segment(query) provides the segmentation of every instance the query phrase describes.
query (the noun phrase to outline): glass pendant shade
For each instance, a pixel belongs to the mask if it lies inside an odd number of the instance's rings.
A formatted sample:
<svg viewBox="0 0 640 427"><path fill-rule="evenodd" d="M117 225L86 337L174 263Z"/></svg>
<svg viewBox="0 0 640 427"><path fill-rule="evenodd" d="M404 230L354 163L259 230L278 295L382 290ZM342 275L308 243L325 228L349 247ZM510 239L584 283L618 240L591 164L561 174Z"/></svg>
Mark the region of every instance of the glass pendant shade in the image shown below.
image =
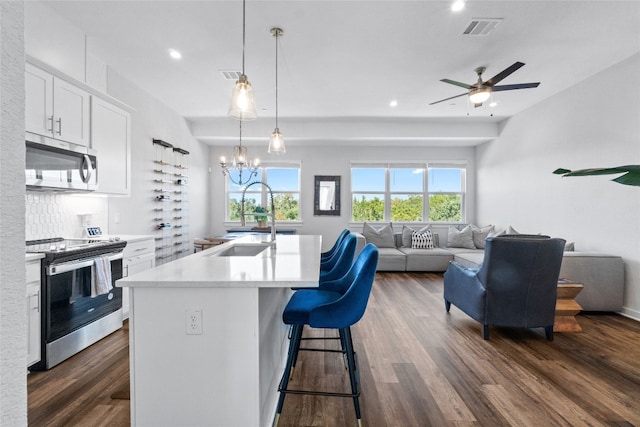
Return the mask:
<svg viewBox="0 0 640 427"><path fill-rule="evenodd" d="M278 128L275 128L270 137L268 149L268 153L275 154L281 154L286 153L286 147L285 149L284 139Z"/></svg>
<svg viewBox="0 0 640 427"><path fill-rule="evenodd" d="M256 158L252 161L248 159L248 151L246 146L239 145L234 146L232 163L234 167L257 167L259 164L259 159Z"/></svg>
<svg viewBox="0 0 640 427"><path fill-rule="evenodd" d="M242 74L236 84L232 92L232 96L230 106L228 111L228 115L233 118L238 120L245 121L255 120L257 117L255 102L253 89L247 79L246 75Z"/></svg>
<svg viewBox="0 0 640 427"><path fill-rule="evenodd" d="M472 89L469 94L469 100L474 104L481 104L490 98L491 92L490 88L484 88L480 88Z"/></svg>

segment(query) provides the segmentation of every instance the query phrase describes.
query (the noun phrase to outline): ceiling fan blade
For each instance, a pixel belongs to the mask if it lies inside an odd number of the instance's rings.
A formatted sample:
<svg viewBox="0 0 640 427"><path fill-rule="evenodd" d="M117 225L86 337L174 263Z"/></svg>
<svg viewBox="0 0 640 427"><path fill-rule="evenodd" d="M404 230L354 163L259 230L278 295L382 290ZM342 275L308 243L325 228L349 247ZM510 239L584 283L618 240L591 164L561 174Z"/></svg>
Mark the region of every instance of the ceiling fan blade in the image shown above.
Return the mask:
<svg viewBox="0 0 640 427"><path fill-rule="evenodd" d="M485 85L492 86L496 84L526 64L521 62L517 62L505 69L490 79L485 82Z"/></svg>
<svg viewBox="0 0 640 427"><path fill-rule="evenodd" d="M536 82L534 83L526 83L518 84L504 85L496 86L492 87L492 91L503 91L521 89L531 88L535 88L539 86L540 82Z"/></svg>
<svg viewBox="0 0 640 427"><path fill-rule="evenodd" d="M466 96L467 94L468 93L464 93L459 95L458 95L447 98L437 101L431 103L428 105L432 105L436 104L449 100L463 96Z"/></svg>
<svg viewBox="0 0 640 427"><path fill-rule="evenodd" d="M439 81L455 85L466 89L470 89L474 86L465 83L459 82L453 80L447 79L442 79Z"/></svg>

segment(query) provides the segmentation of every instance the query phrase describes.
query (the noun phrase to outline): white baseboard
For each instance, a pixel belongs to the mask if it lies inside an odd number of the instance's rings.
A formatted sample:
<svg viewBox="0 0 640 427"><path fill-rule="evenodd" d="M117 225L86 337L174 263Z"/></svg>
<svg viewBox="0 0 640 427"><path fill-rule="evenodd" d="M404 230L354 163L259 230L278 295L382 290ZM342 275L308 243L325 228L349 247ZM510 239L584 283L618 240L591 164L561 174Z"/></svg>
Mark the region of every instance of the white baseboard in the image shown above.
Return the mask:
<svg viewBox="0 0 640 427"><path fill-rule="evenodd" d="M619 313L622 315L637 321L640 321L640 311L631 309L627 307L623 307L622 311Z"/></svg>

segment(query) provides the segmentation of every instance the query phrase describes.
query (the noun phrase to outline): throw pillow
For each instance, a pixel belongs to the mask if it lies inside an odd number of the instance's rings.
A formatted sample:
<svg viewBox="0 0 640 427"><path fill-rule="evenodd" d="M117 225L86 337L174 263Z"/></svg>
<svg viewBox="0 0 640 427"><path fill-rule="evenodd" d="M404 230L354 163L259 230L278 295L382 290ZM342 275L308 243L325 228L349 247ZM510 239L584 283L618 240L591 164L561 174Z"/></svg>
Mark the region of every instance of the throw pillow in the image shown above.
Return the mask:
<svg viewBox="0 0 640 427"><path fill-rule="evenodd" d="M502 230L498 231L494 231L489 233L487 237L489 238L492 237L496 237L501 236L506 234L506 230Z"/></svg>
<svg viewBox="0 0 640 427"><path fill-rule="evenodd" d="M385 225L381 228L377 229L365 222L363 228L363 234L366 239L367 243L372 243L379 248L396 248L395 244L393 232L392 225L391 223Z"/></svg>
<svg viewBox="0 0 640 427"><path fill-rule="evenodd" d="M470 225L469 225L460 230L453 226L449 226L448 233L448 240L447 247L458 248L476 249L476 248L473 242L472 230Z"/></svg>
<svg viewBox="0 0 640 427"><path fill-rule="evenodd" d="M431 224L428 224L419 230L415 230L410 227L403 225L402 232L402 247L412 247L413 243L412 242L412 235L414 232L423 233L427 231L427 230L431 230Z"/></svg>
<svg viewBox="0 0 640 427"><path fill-rule="evenodd" d="M413 231L411 239L411 249L433 249L434 247L433 236L431 230L427 230L424 232L419 232Z"/></svg>
<svg viewBox="0 0 640 427"><path fill-rule="evenodd" d="M476 248L481 249L485 249L485 240L490 233L494 232L494 225L489 225L481 228L471 224L473 242Z"/></svg>
<svg viewBox="0 0 640 427"><path fill-rule="evenodd" d="M521 234L513 228L514 227L509 226L505 234Z"/></svg>
<svg viewBox="0 0 640 427"><path fill-rule="evenodd" d="M569 242L565 243L564 251L575 251L575 243L573 242Z"/></svg>

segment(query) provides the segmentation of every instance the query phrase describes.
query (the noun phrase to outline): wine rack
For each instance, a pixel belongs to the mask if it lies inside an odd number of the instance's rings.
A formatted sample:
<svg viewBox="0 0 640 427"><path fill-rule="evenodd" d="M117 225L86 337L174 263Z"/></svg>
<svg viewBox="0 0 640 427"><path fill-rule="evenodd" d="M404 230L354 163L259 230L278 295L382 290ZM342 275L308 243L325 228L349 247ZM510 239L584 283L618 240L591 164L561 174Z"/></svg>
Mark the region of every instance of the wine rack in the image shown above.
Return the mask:
<svg viewBox="0 0 640 427"><path fill-rule="evenodd" d="M159 139L152 139L156 151L154 163L154 185L153 195L154 207L153 230L155 234L156 264L162 264L179 258L192 252L191 241L189 235L188 180L189 158L189 152Z"/></svg>

